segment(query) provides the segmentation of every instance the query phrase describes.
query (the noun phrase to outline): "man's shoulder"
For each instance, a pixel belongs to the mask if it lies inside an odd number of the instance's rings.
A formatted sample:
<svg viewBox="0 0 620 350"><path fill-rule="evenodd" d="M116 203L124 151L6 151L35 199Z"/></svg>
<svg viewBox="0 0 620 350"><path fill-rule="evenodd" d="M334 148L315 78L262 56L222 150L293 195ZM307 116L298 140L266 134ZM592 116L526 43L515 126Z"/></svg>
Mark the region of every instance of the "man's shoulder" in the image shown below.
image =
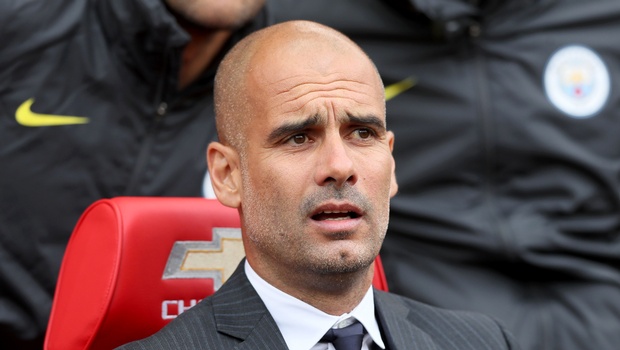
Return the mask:
<svg viewBox="0 0 620 350"><path fill-rule="evenodd" d="M215 321L213 317L212 304L209 297L195 306L184 312L156 333L144 339L136 341L122 346L117 349L128 350L151 349L204 349L212 341L216 332Z"/></svg>
<svg viewBox="0 0 620 350"><path fill-rule="evenodd" d="M387 325L400 323L397 319L390 319L394 313L400 313L401 322L397 327L400 332L406 323L413 329L421 332L440 349L479 349L519 349L513 338L498 321L486 315L469 311L447 309L433 306L405 297L390 293L375 291L376 306L380 316ZM387 328L388 333L393 331Z"/></svg>
<svg viewBox="0 0 620 350"><path fill-rule="evenodd" d="M493 321L490 317L480 313L470 311L449 309L428 304L403 296L390 292L386 292L375 290L375 298L380 301L381 305L392 307L400 307L405 306L412 311L416 311L417 314L426 314L435 315L440 318L444 318L448 321L453 319L468 318L481 318L489 321Z"/></svg>
<svg viewBox="0 0 620 350"><path fill-rule="evenodd" d="M243 262L241 262L237 269L220 289L180 315L156 333L147 338L124 345L117 349L126 350L157 349L165 350L189 349L229 349L237 345L253 328L266 311L259 298L251 286L243 270ZM255 311L251 315L249 311Z"/></svg>

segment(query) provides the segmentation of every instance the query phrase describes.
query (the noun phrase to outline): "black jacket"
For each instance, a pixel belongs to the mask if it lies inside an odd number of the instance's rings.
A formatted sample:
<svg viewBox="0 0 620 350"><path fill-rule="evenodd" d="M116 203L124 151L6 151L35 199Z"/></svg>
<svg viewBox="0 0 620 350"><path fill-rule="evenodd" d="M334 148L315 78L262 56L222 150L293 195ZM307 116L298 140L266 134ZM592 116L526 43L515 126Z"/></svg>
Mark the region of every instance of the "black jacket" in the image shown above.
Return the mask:
<svg viewBox="0 0 620 350"><path fill-rule="evenodd" d="M400 190L391 203L390 224L382 252L390 290L420 300L445 307L471 309L490 313L513 325L528 327L529 333L545 332L538 340L543 349L570 349L559 345L545 347L543 339L563 338L550 329L573 317L581 319L575 325L591 327L570 332L563 341L577 348L615 349L620 333L620 193L620 49L620 0L573 1L569 0L354 0L298 2L291 0L269 0L276 11L274 21L302 18L325 23L347 34L363 48L375 62L387 87L410 78L414 85L387 101L387 123L395 135L396 175ZM603 297L572 291L592 285L603 286L617 297ZM589 303L597 300L600 310L609 310L607 316L595 316ZM553 314L558 309L568 310L566 319ZM517 314L528 308L533 310L521 319ZM546 327L537 327L540 319Z"/></svg>
<svg viewBox="0 0 620 350"><path fill-rule="evenodd" d="M207 144L216 137L212 107L213 76L218 59L198 80L182 91L176 89L181 52L189 39L161 0L56 0L38 1L2 0L0 7L0 344L13 337L29 339L40 337L45 330L58 270L67 240L81 212L91 203L100 198L125 195L174 196L201 196L206 169L205 152ZM262 14L256 21L235 35L227 45L229 47L243 35L257 28L265 20ZM39 114L61 116L57 121ZM67 115L82 119L66 119Z"/></svg>

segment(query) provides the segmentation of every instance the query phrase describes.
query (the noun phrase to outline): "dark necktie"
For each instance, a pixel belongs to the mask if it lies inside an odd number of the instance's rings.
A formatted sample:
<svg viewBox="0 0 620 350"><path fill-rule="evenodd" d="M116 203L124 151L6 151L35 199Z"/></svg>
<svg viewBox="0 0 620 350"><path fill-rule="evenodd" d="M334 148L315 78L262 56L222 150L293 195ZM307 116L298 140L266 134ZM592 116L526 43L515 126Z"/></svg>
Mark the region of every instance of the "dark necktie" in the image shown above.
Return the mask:
<svg viewBox="0 0 620 350"><path fill-rule="evenodd" d="M360 350L361 348L365 332L362 324L356 321L356 322L348 326L341 328L330 328L320 341L332 343L336 350Z"/></svg>

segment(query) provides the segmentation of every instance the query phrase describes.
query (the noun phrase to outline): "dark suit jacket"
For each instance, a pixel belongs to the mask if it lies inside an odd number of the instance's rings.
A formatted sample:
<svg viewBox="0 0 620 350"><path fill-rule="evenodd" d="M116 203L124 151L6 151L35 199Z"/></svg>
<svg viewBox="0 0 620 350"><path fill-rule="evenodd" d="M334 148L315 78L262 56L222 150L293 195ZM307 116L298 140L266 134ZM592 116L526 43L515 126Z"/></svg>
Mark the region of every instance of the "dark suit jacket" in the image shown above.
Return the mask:
<svg viewBox="0 0 620 350"><path fill-rule="evenodd" d="M218 291L178 317L157 333L145 339L127 344L118 349L124 350L141 349L210 349L265 350L288 349L284 340L274 320L245 275L242 262L232 276ZM375 301L376 313L387 348L393 350L483 350L518 349L510 335L496 322L489 317L468 312L456 312L433 307L389 293L375 290Z"/></svg>

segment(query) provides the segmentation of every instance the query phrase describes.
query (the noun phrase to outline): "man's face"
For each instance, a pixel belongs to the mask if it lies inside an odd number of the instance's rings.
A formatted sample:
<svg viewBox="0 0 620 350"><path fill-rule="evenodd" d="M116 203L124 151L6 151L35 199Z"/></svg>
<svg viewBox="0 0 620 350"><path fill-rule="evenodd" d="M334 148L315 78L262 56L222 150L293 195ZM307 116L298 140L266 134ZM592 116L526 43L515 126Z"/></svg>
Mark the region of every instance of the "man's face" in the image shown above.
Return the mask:
<svg viewBox="0 0 620 350"><path fill-rule="evenodd" d="M273 269L281 268L283 273L308 272L325 274L353 272L369 266L378 253L387 228L391 183L394 167L392 153L393 133L386 131L382 84L369 62L359 60L359 55L344 52L337 55L318 46L309 49L300 48L298 55L294 52L269 58L270 62L256 62L266 68L251 73L248 84L255 112L246 129L246 146L241 158L242 191L241 206L248 258L267 260Z"/></svg>
<svg viewBox="0 0 620 350"><path fill-rule="evenodd" d="M193 23L203 27L215 29L235 29L241 27L253 18L264 4L266 0L165 0L172 10L186 19Z"/></svg>

